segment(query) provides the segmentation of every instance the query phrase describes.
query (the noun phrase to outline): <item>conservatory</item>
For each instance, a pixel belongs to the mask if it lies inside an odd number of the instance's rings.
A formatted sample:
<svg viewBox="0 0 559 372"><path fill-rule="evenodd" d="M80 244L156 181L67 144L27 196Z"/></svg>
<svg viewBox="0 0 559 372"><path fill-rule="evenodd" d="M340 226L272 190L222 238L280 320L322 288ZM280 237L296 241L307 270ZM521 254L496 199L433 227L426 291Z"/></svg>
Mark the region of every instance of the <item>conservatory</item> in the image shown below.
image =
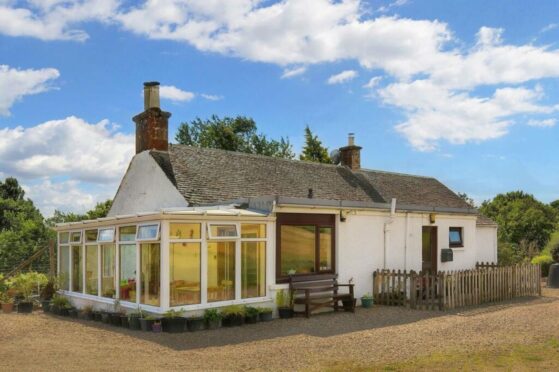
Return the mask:
<svg viewBox="0 0 559 372"><path fill-rule="evenodd" d="M185 311L237 304L262 303L271 301L268 291L273 270L272 254L275 219L263 213L229 206L202 208L186 208L134 215L112 217L80 222L59 224L56 229L58 233L58 271L61 282L61 291L79 307L90 305L101 309L113 306L116 299L123 308L134 309L138 307L153 313L162 313L170 309Z"/></svg>

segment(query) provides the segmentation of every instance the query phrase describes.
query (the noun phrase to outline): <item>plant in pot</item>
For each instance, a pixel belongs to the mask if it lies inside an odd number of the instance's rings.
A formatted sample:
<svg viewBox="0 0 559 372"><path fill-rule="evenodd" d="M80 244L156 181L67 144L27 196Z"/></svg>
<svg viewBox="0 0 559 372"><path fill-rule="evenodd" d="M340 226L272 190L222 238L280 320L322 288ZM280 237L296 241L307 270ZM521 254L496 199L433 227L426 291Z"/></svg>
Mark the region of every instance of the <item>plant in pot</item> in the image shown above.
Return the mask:
<svg viewBox="0 0 559 372"><path fill-rule="evenodd" d="M248 306L246 307L245 308L245 323L248 324L254 324L258 322L259 315L259 311L258 308Z"/></svg>
<svg viewBox="0 0 559 372"><path fill-rule="evenodd" d="M371 308L373 304L373 298L371 294L369 292L361 297L361 303L363 308Z"/></svg>
<svg viewBox="0 0 559 372"><path fill-rule="evenodd" d="M186 331L186 317L181 316L181 312L171 309L165 313L162 322L162 328L164 332L175 333L180 333Z"/></svg>
<svg viewBox="0 0 559 372"><path fill-rule="evenodd" d="M56 295L52 298L50 306L50 310L53 314L60 315L68 315L68 309L72 307L69 301L66 297L60 295Z"/></svg>
<svg viewBox="0 0 559 372"><path fill-rule="evenodd" d="M206 323L207 328L210 329L215 329L219 328L221 324L222 316L220 312L216 309L206 309L204 313L204 319Z"/></svg>
<svg viewBox="0 0 559 372"><path fill-rule="evenodd" d="M31 313L33 309L33 298L36 290L40 291L48 282L46 275L35 272L29 272L27 273L21 273L10 280L9 282L13 288L17 291L21 299L18 304L18 313Z"/></svg>
<svg viewBox="0 0 559 372"><path fill-rule="evenodd" d="M144 317L140 307L135 311L133 311L128 314L128 325L130 329L135 330L139 330L141 329L140 318Z"/></svg>
<svg viewBox="0 0 559 372"><path fill-rule="evenodd" d="M2 309L2 312L5 314L11 313L13 311L14 303L14 299L5 292L1 293L0 294L0 301Z"/></svg>
<svg viewBox="0 0 559 372"><path fill-rule="evenodd" d="M144 331L152 331L153 324L154 324L157 319L155 316L151 315L146 315L144 313L140 319L139 318L141 330Z"/></svg>
<svg viewBox="0 0 559 372"><path fill-rule="evenodd" d="M280 289L276 294L276 304L278 308L279 317L283 319L293 318L293 297L291 291L284 289Z"/></svg>
<svg viewBox="0 0 559 372"><path fill-rule="evenodd" d="M94 320L94 313L93 306L89 305L88 305L84 307L79 311L79 318L86 320Z"/></svg>
<svg viewBox="0 0 559 372"><path fill-rule="evenodd" d="M259 320L262 321L269 321L273 320L273 309L268 307L260 307L259 309L258 307L259 315Z"/></svg>
<svg viewBox="0 0 559 372"><path fill-rule="evenodd" d="M245 307L241 305L233 305L225 307L221 310L222 320L222 324L224 327L241 326L244 321L245 311Z"/></svg>
<svg viewBox="0 0 559 372"><path fill-rule="evenodd" d="M194 316L196 317L191 317L187 318L187 327L188 331L192 332L199 331L205 329L205 317L203 316Z"/></svg>
<svg viewBox="0 0 559 372"><path fill-rule="evenodd" d="M116 326L121 326L121 318L124 314L124 312L120 305L120 301L116 298L113 303L113 308L111 312L109 312L110 324Z"/></svg>
<svg viewBox="0 0 559 372"><path fill-rule="evenodd" d="M50 312L50 303L53 297L57 292L59 288L59 279L55 276L50 276L47 283L42 289L40 293L41 302L41 306L44 312Z"/></svg>

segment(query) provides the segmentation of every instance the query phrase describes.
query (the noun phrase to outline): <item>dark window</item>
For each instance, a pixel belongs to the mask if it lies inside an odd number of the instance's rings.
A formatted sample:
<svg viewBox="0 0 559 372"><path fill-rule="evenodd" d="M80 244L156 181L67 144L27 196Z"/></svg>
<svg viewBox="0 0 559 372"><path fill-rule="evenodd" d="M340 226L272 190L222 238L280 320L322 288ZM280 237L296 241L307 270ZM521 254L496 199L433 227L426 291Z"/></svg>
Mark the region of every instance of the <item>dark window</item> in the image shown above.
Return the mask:
<svg viewBox="0 0 559 372"><path fill-rule="evenodd" d="M451 248L454 247L462 247L464 246L463 241L463 228L461 227L450 227L449 230L449 245Z"/></svg>
<svg viewBox="0 0 559 372"><path fill-rule="evenodd" d="M286 282L289 275L307 275L334 272L335 268L335 215L281 213L277 218L277 247L276 272L277 282Z"/></svg>

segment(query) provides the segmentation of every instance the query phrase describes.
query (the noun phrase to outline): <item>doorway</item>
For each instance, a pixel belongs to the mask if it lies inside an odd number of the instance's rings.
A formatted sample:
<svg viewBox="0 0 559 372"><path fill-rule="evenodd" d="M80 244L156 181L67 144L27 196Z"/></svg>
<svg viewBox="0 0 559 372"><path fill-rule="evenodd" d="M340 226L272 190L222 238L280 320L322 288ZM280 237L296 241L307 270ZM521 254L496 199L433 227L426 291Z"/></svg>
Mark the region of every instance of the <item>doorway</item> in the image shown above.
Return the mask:
<svg viewBox="0 0 559 372"><path fill-rule="evenodd" d="M437 264L438 258L437 253L438 249L437 244L437 233L438 231L437 226L423 226L422 231L422 271L430 271L433 273L437 272Z"/></svg>

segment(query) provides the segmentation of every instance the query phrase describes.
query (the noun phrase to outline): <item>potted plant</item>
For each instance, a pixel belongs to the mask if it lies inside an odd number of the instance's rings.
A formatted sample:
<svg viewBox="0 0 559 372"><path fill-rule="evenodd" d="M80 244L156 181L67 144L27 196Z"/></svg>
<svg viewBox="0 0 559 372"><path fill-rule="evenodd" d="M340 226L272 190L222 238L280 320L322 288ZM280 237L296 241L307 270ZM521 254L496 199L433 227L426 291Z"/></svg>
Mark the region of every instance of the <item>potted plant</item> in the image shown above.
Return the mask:
<svg viewBox="0 0 559 372"><path fill-rule="evenodd" d="M221 324L222 316L220 312L216 309L206 309L204 313L204 319L206 323L208 329L215 329L219 328Z"/></svg>
<svg viewBox="0 0 559 372"><path fill-rule="evenodd" d="M187 318L187 327L188 331L192 332L202 330L205 328L205 317L203 316L199 316L197 317L193 317Z"/></svg>
<svg viewBox="0 0 559 372"><path fill-rule="evenodd" d="M74 308L75 307L71 307L69 308L68 309L68 315L73 318L77 318L78 316L78 309Z"/></svg>
<svg viewBox="0 0 559 372"><path fill-rule="evenodd" d="M280 289L276 294L276 304L278 308L279 317L283 319L292 318L293 316L293 297L291 291L284 289Z"/></svg>
<svg viewBox="0 0 559 372"><path fill-rule="evenodd" d="M22 273L11 279L10 282L11 286L17 291L19 296L22 298L18 304L18 313L31 313L33 309L33 300L34 292L37 288L39 290L47 284L48 280L44 274L33 272L26 273Z"/></svg>
<svg viewBox="0 0 559 372"><path fill-rule="evenodd" d="M53 297L59 289L59 282L58 278L54 276L49 276L48 281L41 291L40 295L41 299L41 306L44 312L50 312L50 303Z"/></svg>
<svg viewBox="0 0 559 372"><path fill-rule="evenodd" d="M373 303L373 298L371 294L369 292L361 297L361 303L363 308L371 308Z"/></svg>
<svg viewBox="0 0 559 372"><path fill-rule="evenodd" d="M180 333L185 331L186 327L186 318L182 317L180 312L175 310L168 310L164 315L162 322L162 327L164 332L175 333Z"/></svg>
<svg viewBox="0 0 559 372"><path fill-rule="evenodd" d="M225 327L240 326L244 323L245 310L244 306L238 305L233 305L225 307L221 310L222 318L222 325Z"/></svg>
<svg viewBox="0 0 559 372"><path fill-rule="evenodd" d="M152 315L144 315L139 319L141 328L142 331L152 331L152 327L155 322L157 319Z"/></svg>
<svg viewBox="0 0 559 372"><path fill-rule="evenodd" d="M155 319L155 320L152 326L152 330L154 333L158 333L162 332L162 324L160 319Z"/></svg>
<svg viewBox="0 0 559 372"><path fill-rule="evenodd" d="M109 321L111 325L117 326L121 326L121 316L123 315L123 311L120 305L120 301L116 298L113 303L113 311L109 312Z"/></svg>
<svg viewBox="0 0 559 372"><path fill-rule="evenodd" d="M0 301L2 309L2 312L5 314L11 313L13 310L14 303L14 299L6 293L4 292L5 293L0 293Z"/></svg>
<svg viewBox="0 0 559 372"><path fill-rule="evenodd" d="M90 305L88 305L84 307L79 311L79 316L81 319L88 320L94 320L94 318L93 307Z"/></svg>
<svg viewBox="0 0 559 372"><path fill-rule="evenodd" d="M99 310L94 310L92 311L94 320L95 321L101 322L102 320L102 316L103 312Z"/></svg>
<svg viewBox="0 0 559 372"><path fill-rule="evenodd" d="M269 321L273 320L273 312L272 308L266 307L262 307L258 309L259 311L259 320L262 321Z"/></svg>
<svg viewBox="0 0 559 372"><path fill-rule="evenodd" d="M248 306L246 307L245 308L245 323L248 324L254 324L258 322L259 315L259 311L257 308Z"/></svg>
<svg viewBox="0 0 559 372"><path fill-rule="evenodd" d="M68 315L68 309L72 307L69 301L66 297L60 295L56 295L51 299L50 310L51 312L57 315Z"/></svg>
<svg viewBox="0 0 559 372"><path fill-rule="evenodd" d="M143 316L142 311L139 307L136 311L130 312L128 315L128 324L130 329L135 330L139 330L141 329L140 318L144 317Z"/></svg>

